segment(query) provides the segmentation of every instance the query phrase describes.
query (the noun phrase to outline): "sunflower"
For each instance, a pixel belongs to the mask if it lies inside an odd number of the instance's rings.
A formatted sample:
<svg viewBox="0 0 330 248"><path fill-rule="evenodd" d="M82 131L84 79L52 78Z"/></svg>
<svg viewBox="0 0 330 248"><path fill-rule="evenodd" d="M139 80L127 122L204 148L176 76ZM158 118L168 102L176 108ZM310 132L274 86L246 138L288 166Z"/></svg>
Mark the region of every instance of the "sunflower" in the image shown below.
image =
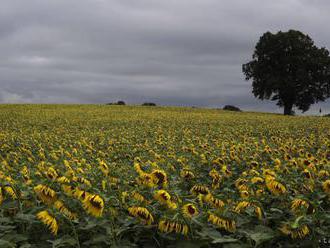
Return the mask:
<svg viewBox="0 0 330 248"><path fill-rule="evenodd" d="M308 169L304 169L303 174L306 178L311 179L312 178L312 174L311 173Z"/></svg>
<svg viewBox="0 0 330 248"><path fill-rule="evenodd" d="M273 179L271 178L275 179L276 175L277 174L273 171L269 169L264 169L263 172L264 177L267 179Z"/></svg>
<svg viewBox="0 0 330 248"><path fill-rule="evenodd" d="M51 204L56 201L57 197L56 192L52 189L49 187L45 185L40 184L34 187L34 191L35 191L37 195L41 200L42 201L47 204Z"/></svg>
<svg viewBox="0 0 330 248"><path fill-rule="evenodd" d="M243 210L244 210L248 207L252 205L252 203L247 201L241 201L241 203L240 201L234 209L235 212L239 213Z"/></svg>
<svg viewBox="0 0 330 248"><path fill-rule="evenodd" d="M231 220L216 216L216 215L209 213L208 222L209 222L219 227L220 228L225 230L229 232L235 232L236 230L236 224L234 220Z"/></svg>
<svg viewBox="0 0 330 248"><path fill-rule="evenodd" d="M38 219L46 225L50 230L52 234L57 235L58 229L58 225L56 220L53 216L48 213L49 212L45 210L40 212L36 215L37 219Z"/></svg>
<svg viewBox="0 0 330 248"><path fill-rule="evenodd" d="M220 209L220 208L224 207L225 204L224 203L222 200L215 198L214 198L212 194L207 194L207 195L203 197L203 201L207 203L213 207L216 208Z"/></svg>
<svg viewBox="0 0 330 248"><path fill-rule="evenodd" d="M286 193L286 189L284 185L277 181L271 178L266 178L266 186L269 191L273 194L276 195L278 195Z"/></svg>
<svg viewBox="0 0 330 248"><path fill-rule="evenodd" d="M75 182L78 182L84 184L89 187L91 187L91 182L89 180L82 177L74 177L71 179Z"/></svg>
<svg viewBox="0 0 330 248"><path fill-rule="evenodd" d="M14 200L17 199L17 195L14 190L12 186L4 186L4 189L7 194L11 196L10 197Z"/></svg>
<svg viewBox="0 0 330 248"><path fill-rule="evenodd" d="M56 180L57 176L58 178L58 174L57 172L53 167L49 167L47 171L45 173L46 177L52 180Z"/></svg>
<svg viewBox="0 0 330 248"><path fill-rule="evenodd" d="M184 215L185 216L189 218L194 217L194 216L198 215L198 211L196 207L192 204L186 204L182 207L182 211Z"/></svg>
<svg viewBox="0 0 330 248"><path fill-rule="evenodd" d="M281 160L277 158L278 159L274 159L274 162L275 166L281 166Z"/></svg>
<svg viewBox="0 0 330 248"><path fill-rule="evenodd" d="M63 192L68 196L70 197L73 196L73 195L75 191L75 187L73 186L63 184L62 187Z"/></svg>
<svg viewBox="0 0 330 248"><path fill-rule="evenodd" d="M62 201L58 200L56 201L55 201L53 206L60 212L67 217L72 220L77 219L77 215L76 214L72 212L67 208L66 207Z"/></svg>
<svg viewBox="0 0 330 248"><path fill-rule="evenodd" d="M134 207L128 207L128 211L131 216L139 218L141 222L147 225L151 225L154 221L154 219L153 217L149 211L149 210L143 207L132 206Z"/></svg>
<svg viewBox="0 0 330 248"><path fill-rule="evenodd" d="M230 177L232 174L232 172L228 169L226 165L225 165L223 166L222 166L221 170L224 175L226 176L224 177Z"/></svg>
<svg viewBox="0 0 330 248"><path fill-rule="evenodd" d="M216 169L213 168L209 173L209 175L212 179L216 179L220 180L221 178L221 176Z"/></svg>
<svg viewBox="0 0 330 248"><path fill-rule="evenodd" d="M165 204L170 201L171 201L171 197L169 193L167 191L163 190L157 190L155 194L154 193L154 198L158 201L163 204Z"/></svg>
<svg viewBox="0 0 330 248"><path fill-rule="evenodd" d="M57 182L62 183L60 184L66 183L70 183L70 181L67 177L63 176L57 178Z"/></svg>
<svg viewBox="0 0 330 248"><path fill-rule="evenodd" d="M207 186L201 185L195 185L191 188L190 192L196 195L200 194L205 195L209 194L210 192L210 191Z"/></svg>
<svg viewBox="0 0 330 248"><path fill-rule="evenodd" d="M132 198L136 200L136 201L143 202L147 202L144 196L139 193L140 192L133 191L131 194Z"/></svg>
<svg viewBox="0 0 330 248"><path fill-rule="evenodd" d="M103 174L106 176L109 174L109 170L107 165L106 162L102 161L99 162L99 167Z"/></svg>
<svg viewBox="0 0 330 248"><path fill-rule="evenodd" d="M212 180L212 186L211 184L212 189L216 189L220 188L220 186L221 178L215 178L213 179Z"/></svg>
<svg viewBox="0 0 330 248"><path fill-rule="evenodd" d="M330 179L325 181L322 183L323 190L328 194L330 194Z"/></svg>
<svg viewBox="0 0 330 248"><path fill-rule="evenodd" d="M159 220L158 228L161 232L166 233L172 233L172 232L184 235L187 235L189 230L188 226L186 224L182 224L178 222L166 220L161 220L160 222Z"/></svg>
<svg viewBox="0 0 330 248"><path fill-rule="evenodd" d="M89 197L90 196L92 195L86 191L79 189L81 188L76 187L75 189L74 187L73 196L76 198L82 201L83 201Z"/></svg>
<svg viewBox="0 0 330 248"><path fill-rule="evenodd" d="M254 184L263 183L264 181L264 179L260 177L254 177L251 179L251 183Z"/></svg>
<svg viewBox="0 0 330 248"><path fill-rule="evenodd" d="M181 170L180 175L181 177L187 180L195 178L195 177L194 173L190 170L186 169L182 169L184 170Z"/></svg>
<svg viewBox="0 0 330 248"><path fill-rule="evenodd" d="M150 174L146 173L142 172L144 173L141 173L139 177L136 180L139 185L143 185L148 187L151 188L156 186L156 184L154 182L153 178Z"/></svg>
<svg viewBox="0 0 330 248"><path fill-rule="evenodd" d="M235 187L240 190L246 190L247 188L246 183L248 183L248 181L249 180L240 178L236 180L235 183Z"/></svg>
<svg viewBox="0 0 330 248"><path fill-rule="evenodd" d="M320 170L318 174L318 177L322 178L329 177L329 175L330 175L328 171L324 170Z"/></svg>
<svg viewBox="0 0 330 248"><path fill-rule="evenodd" d="M294 212L296 212L303 207L304 208L308 209L309 205L310 204L306 201L301 199L294 199L291 204L291 210Z"/></svg>
<svg viewBox="0 0 330 248"><path fill-rule="evenodd" d="M163 190L159 190L154 194L154 198L162 204L167 206L170 209L176 209L177 207L176 203L175 203L171 200L171 196L170 195L167 191Z"/></svg>
<svg viewBox="0 0 330 248"><path fill-rule="evenodd" d="M167 180L167 176L165 172L162 170L153 170L150 174L153 179L154 183L158 185L159 186L166 187L168 182Z"/></svg>
<svg viewBox="0 0 330 248"><path fill-rule="evenodd" d="M245 198L244 199L249 197L249 192L246 190L241 190L240 193L241 198Z"/></svg>
<svg viewBox="0 0 330 248"><path fill-rule="evenodd" d="M103 199L99 196L97 195L89 194L83 201L82 203L85 210L90 214L96 217L101 217L104 209L104 203Z"/></svg>
<svg viewBox="0 0 330 248"><path fill-rule="evenodd" d="M295 228L294 228L287 224L286 224L279 228L279 229L282 233L286 235L291 237L293 239L301 239L308 235L310 231L307 225L303 225L299 227Z"/></svg>

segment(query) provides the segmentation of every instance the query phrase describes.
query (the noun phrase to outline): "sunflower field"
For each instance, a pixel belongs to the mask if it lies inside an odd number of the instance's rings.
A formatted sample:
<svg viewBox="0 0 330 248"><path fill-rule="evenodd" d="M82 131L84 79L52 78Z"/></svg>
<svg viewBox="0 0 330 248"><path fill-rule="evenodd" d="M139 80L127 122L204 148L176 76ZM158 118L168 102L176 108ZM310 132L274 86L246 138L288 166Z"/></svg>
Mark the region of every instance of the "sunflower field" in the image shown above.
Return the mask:
<svg viewBox="0 0 330 248"><path fill-rule="evenodd" d="M0 247L223 247L316 247L330 243L330 119L326 117L286 117L281 115L257 113L240 113L217 110L192 108L86 105L0 105Z"/></svg>

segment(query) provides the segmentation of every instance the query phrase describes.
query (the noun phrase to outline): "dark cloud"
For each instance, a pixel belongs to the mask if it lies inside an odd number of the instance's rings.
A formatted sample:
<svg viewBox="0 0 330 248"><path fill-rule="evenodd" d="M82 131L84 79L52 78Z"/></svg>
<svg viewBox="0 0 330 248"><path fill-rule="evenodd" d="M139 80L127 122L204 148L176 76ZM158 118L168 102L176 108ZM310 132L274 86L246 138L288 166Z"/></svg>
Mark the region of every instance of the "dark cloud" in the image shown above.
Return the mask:
<svg viewBox="0 0 330 248"><path fill-rule="evenodd" d="M298 29L309 34L318 45L330 48L330 34L325 27L329 21L330 2L326 0L283 0L275 1L253 0L222 1L216 0L182 0L178 1L144 0L135 1L127 0L32 0L28 1L16 0L2 0L0 12L0 102L85 103L102 103L122 99L129 103L137 103L151 101L166 105L176 105L214 107L219 107L225 104L234 104L248 110L269 111L280 111L273 103L257 101L251 94L251 82L245 82L241 70L241 65L250 59L256 40L266 31ZM315 105L309 113L315 113L320 106L326 111L330 111L329 102L319 105Z"/></svg>

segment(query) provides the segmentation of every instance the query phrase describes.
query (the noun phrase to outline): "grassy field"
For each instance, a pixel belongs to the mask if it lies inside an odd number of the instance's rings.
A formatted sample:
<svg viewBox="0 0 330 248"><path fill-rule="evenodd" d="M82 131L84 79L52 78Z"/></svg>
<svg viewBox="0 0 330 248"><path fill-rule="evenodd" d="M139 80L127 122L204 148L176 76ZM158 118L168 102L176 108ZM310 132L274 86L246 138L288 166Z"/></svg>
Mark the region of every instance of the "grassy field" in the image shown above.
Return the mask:
<svg viewBox="0 0 330 248"><path fill-rule="evenodd" d="M206 247L276 247L317 246L321 239L330 239L330 118L320 117L286 117L279 115L255 113L241 113L188 108L89 105L0 105L0 247Z"/></svg>

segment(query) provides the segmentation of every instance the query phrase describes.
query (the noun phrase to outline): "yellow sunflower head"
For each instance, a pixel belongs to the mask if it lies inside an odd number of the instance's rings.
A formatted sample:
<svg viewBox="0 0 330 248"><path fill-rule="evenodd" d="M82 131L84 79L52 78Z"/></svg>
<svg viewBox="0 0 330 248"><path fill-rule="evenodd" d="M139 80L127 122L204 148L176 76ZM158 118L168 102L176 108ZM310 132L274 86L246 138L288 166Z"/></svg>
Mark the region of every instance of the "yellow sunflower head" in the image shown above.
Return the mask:
<svg viewBox="0 0 330 248"><path fill-rule="evenodd" d="M184 215L185 216L189 218L193 217L197 215L198 215L198 211L195 205L188 203L190 204L186 204L182 207L182 211Z"/></svg>

